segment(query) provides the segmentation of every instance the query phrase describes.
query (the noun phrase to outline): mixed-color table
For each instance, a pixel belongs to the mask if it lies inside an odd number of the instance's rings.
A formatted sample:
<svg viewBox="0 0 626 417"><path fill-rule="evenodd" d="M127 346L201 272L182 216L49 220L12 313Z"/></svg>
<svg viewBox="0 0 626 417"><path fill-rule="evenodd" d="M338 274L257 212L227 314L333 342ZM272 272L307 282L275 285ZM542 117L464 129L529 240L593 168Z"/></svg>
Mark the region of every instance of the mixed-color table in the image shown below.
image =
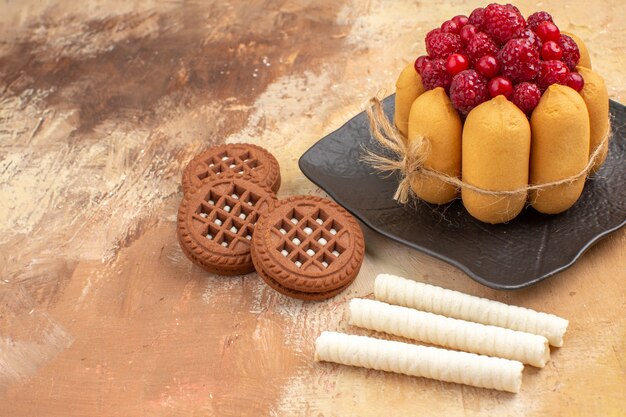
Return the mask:
<svg viewBox="0 0 626 417"><path fill-rule="evenodd" d="M187 161L207 146L247 140L272 150L281 163L283 182L279 195L322 194L297 168L297 159L307 148L361 110L368 97L392 93L396 75L404 65L422 53L424 33L443 20L483 4L477 1L222 1L23 0L0 4L0 416L265 416L564 415L619 415L626 410L626 231L622 230L599 242L570 269L520 292L503 292L484 288L453 267L365 230L368 254L358 279L346 292L328 302L302 302L285 298L267 287L255 274L233 278L210 276L184 258L175 238L176 209L181 197L180 174ZM422 379L312 362L313 342L322 329L367 334L345 324L347 300L372 293L374 276L382 271L556 314L571 320L564 348L552 350L552 359L542 371L527 366L521 393L516 395ZM560 27L587 40L595 69L606 77L611 99L626 102L625 2L547 1L539 5L554 15ZM537 9L536 2L522 1L517 4L525 15Z"/></svg>

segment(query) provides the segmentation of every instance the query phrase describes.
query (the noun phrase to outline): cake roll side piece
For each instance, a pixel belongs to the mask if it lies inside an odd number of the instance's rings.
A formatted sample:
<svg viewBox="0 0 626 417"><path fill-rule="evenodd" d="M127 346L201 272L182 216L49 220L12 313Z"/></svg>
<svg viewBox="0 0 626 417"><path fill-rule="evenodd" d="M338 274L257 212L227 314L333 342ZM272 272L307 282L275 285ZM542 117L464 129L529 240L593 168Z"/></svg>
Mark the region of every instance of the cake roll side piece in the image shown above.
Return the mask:
<svg viewBox="0 0 626 417"><path fill-rule="evenodd" d="M332 332L324 332L316 339L315 360L385 371L480 387L518 393L521 387L523 364L516 361L430 347L421 346L398 342Z"/></svg>
<svg viewBox="0 0 626 417"><path fill-rule="evenodd" d="M422 94L414 101L410 111L408 129L408 141L409 151L418 147L423 147L427 149L423 167L454 178L459 178L461 173L462 123L461 119L443 88L438 87ZM458 191L456 187L437 178L423 174L418 174L411 180L411 188L417 197L431 204L445 204L456 198Z"/></svg>
<svg viewBox="0 0 626 417"><path fill-rule="evenodd" d="M499 302L427 284L417 282L388 274L379 274L375 281L375 295L376 299L392 304L404 306L445 316L488 325L492 325L543 336L547 338L550 345L559 347L563 345L563 338L568 326L568 320L549 314L521 307L509 305Z"/></svg>
<svg viewBox="0 0 626 417"><path fill-rule="evenodd" d="M445 347L484 355L516 360L537 367L544 367L550 357L550 352L547 339L538 335L446 317L405 307L390 305L379 301L364 299L352 299L349 306L350 310L349 324L360 327L383 332Z"/></svg>
<svg viewBox="0 0 626 417"><path fill-rule="evenodd" d="M465 183L483 190L498 192L519 190L515 194L505 195L499 194L491 195L482 193L466 186L461 187L461 195L463 205L471 216L483 222L493 224L508 222L517 216L524 208L527 198L526 188L529 180L529 161L531 150L531 128L525 115L516 105L509 101L502 95L498 96L475 107L468 115L463 126L462 137L462 179Z"/></svg>
<svg viewBox="0 0 626 417"><path fill-rule="evenodd" d="M531 116L530 123L532 135L529 175L529 183L540 186L547 183L567 179L584 171L589 161L590 151L590 122L588 110L581 94L570 87L552 83L545 91ZM532 207L539 212L547 214L558 214L572 207L581 196L585 183L585 175L563 184L529 191L529 200Z"/></svg>
<svg viewBox="0 0 626 417"><path fill-rule="evenodd" d="M577 70L584 80L584 88L579 92L584 101L588 111L590 124L590 152L593 153L598 146L602 146L601 151L590 174L597 172L603 164L607 156L609 144L609 142L604 140L610 129L609 114L609 102L608 93L604 79L597 73L585 67L578 66Z"/></svg>
<svg viewBox="0 0 626 417"><path fill-rule="evenodd" d="M415 69L412 62L404 68L396 82L395 106L394 121L396 128L400 131L405 139L408 135L409 114L412 105L416 98L420 96L425 90L422 83L421 77Z"/></svg>

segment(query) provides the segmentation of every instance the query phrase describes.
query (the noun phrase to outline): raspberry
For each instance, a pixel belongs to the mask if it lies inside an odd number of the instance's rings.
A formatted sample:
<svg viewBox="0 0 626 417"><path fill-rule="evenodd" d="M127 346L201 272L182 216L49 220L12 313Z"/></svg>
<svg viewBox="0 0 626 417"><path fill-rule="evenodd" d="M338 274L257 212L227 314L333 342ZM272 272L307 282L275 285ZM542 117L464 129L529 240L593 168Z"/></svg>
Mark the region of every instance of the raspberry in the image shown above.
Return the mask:
<svg viewBox="0 0 626 417"><path fill-rule="evenodd" d="M498 56L501 66L501 73L510 79L515 83L534 80L537 76L540 70L539 52L534 48L528 40L522 39L512 39L505 44Z"/></svg>
<svg viewBox="0 0 626 417"><path fill-rule="evenodd" d="M427 33L427 34L425 38L425 43L426 47L429 43L433 42L434 37L438 34L442 32L440 28L436 28Z"/></svg>
<svg viewBox="0 0 626 417"><path fill-rule="evenodd" d="M493 3L485 8L483 24L481 28L484 32L491 36L496 43L503 44L513 38L515 33L525 27L525 21L518 9L511 5L501 5Z"/></svg>
<svg viewBox="0 0 626 417"><path fill-rule="evenodd" d="M472 11L470 15L468 20L468 24L474 25L479 31L484 20L484 15L485 9L483 8L476 8L476 9Z"/></svg>
<svg viewBox="0 0 626 417"><path fill-rule="evenodd" d="M509 3L509 4L504 5L507 7L511 7L510 8L517 13L520 13L521 14L520 10L514 5Z"/></svg>
<svg viewBox="0 0 626 417"><path fill-rule="evenodd" d="M542 41L535 32L528 28L523 28L515 33L514 38L518 38L527 39L539 52L542 47Z"/></svg>
<svg viewBox="0 0 626 417"><path fill-rule="evenodd" d="M428 61L431 59L426 56L422 55L423 56L418 57L415 62L414 65L415 70L421 75L423 68Z"/></svg>
<svg viewBox="0 0 626 417"><path fill-rule="evenodd" d="M462 45L460 36L456 34L440 32L442 31L439 29L435 29L426 36L426 49L430 58L447 58L450 54L460 52L462 51ZM439 32L432 33L437 30Z"/></svg>
<svg viewBox="0 0 626 417"><path fill-rule="evenodd" d="M567 85L568 76L570 72L564 62L557 60L542 61L539 77L538 76L537 82L538 86L543 92L551 85L556 83L564 85Z"/></svg>
<svg viewBox="0 0 626 417"><path fill-rule="evenodd" d="M528 82L524 82L519 84L514 87L513 98L513 103L520 108L523 112L529 116L537 105L541 97L541 92L537 85Z"/></svg>
<svg viewBox="0 0 626 417"><path fill-rule="evenodd" d="M443 31L439 28L436 28L428 32L425 38L426 43L428 43L430 38L437 34L442 32Z"/></svg>
<svg viewBox="0 0 626 417"><path fill-rule="evenodd" d="M578 64L580 57L580 52L578 47L575 41L570 37L566 35L561 35L559 39L558 43L561 48L563 52L562 60L564 61L570 71L574 71L577 64Z"/></svg>
<svg viewBox="0 0 626 417"><path fill-rule="evenodd" d="M446 71L445 60L440 58L427 61L423 66L421 74L422 78L422 83L427 90L431 90L437 87L443 87L448 92L453 77Z"/></svg>
<svg viewBox="0 0 626 417"><path fill-rule="evenodd" d="M552 16L548 13L544 11L540 11L532 14L527 18L527 24L529 28L533 31L535 31L539 25L545 21L553 22Z"/></svg>
<svg viewBox="0 0 626 417"><path fill-rule="evenodd" d="M453 105L464 117L476 106L486 101L490 98L486 79L476 71L469 69L461 72L452 78L452 83L450 87L450 97Z"/></svg>
<svg viewBox="0 0 626 417"><path fill-rule="evenodd" d="M489 55L496 56L498 52L498 48L491 38L487 35L485 33L479 32L470 39L467 44L466 48L467 54L470 58L470 60L474 63L479 60L482 56Z"/></svg>

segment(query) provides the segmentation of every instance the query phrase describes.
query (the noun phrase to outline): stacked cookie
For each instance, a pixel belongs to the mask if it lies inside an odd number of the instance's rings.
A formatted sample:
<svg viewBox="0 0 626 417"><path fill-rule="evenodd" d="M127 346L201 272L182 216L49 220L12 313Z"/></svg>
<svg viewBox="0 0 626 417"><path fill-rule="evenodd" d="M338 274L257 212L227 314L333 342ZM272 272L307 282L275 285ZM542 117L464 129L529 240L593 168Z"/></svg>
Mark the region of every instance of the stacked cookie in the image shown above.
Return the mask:
<svg viewBox="0 0 626 417"><path fill-rule="evenodd" d="M364 239L359 225L351 215L338 205L323 198L311 196L295 196L278 202L260 219L252 244L252 260L258 273L269 286L286 295L296 298L310 300L320 300L330 298L338 294L349 286L357 276L364 257Z"/></svg>
<svg viewBox="0 0 626 417"><path fill-rule="evenodd" d="M195 157L184 170L182 182L185 194L178 213L178 239L183 252L191 261L208 271L220 275L240 275L256 271L268 285L284 295L305 300L322 300L335 296L349 286L357 276L364 257L364 241L362 232L356 220L340 206L329 200L312 196L296 196L277 201L276 196L281 180L278 162L269 152L257 146L248 144L233 144L212 148Z"/></svg>

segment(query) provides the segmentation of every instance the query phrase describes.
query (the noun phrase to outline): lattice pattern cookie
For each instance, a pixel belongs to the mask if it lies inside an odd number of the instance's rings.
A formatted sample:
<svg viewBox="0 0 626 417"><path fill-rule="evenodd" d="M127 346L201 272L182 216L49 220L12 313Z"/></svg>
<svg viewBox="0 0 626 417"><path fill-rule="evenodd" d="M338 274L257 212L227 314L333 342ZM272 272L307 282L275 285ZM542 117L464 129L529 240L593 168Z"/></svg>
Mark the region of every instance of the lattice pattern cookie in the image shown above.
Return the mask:
<svg viewBox="0 0 626 417"><path fill-rule="evenodd" d="M362 232L359 225L349 213L335 203L319 197L309 196L296 196L277 202L273 208L261 217L257 225L257 232L253 240L252 256L257 271L269 285L278 291L293 297L305 299L322 299L332 297L348 286L356 277L364 257L364 244Z"/></svg>
<svg viewBox="0 0 626 417"><path fill-rule="evenodd" d="M220 177L228 173L240 175L246 175L259 181L260 184L269 187L274 193L278 191L281 181L279 165L275 157L266 150L258 146L250 144L239 143L219 146L209 149L193 158L184 170L182 178L183 190L186 195L191 189L200 187L203 183Z"/></svg>
<svg viewBox="0 0 626 417"><path fill-rule="evenodd" d="M255 179L230 173L206 182L186 196L183 200L179 209L177 230L180 244L183 251L192 261L210 272L222 275L238 275L254 271L250 250L251 242L259 216L273 206L275 199L273 192Z"/></svg>

